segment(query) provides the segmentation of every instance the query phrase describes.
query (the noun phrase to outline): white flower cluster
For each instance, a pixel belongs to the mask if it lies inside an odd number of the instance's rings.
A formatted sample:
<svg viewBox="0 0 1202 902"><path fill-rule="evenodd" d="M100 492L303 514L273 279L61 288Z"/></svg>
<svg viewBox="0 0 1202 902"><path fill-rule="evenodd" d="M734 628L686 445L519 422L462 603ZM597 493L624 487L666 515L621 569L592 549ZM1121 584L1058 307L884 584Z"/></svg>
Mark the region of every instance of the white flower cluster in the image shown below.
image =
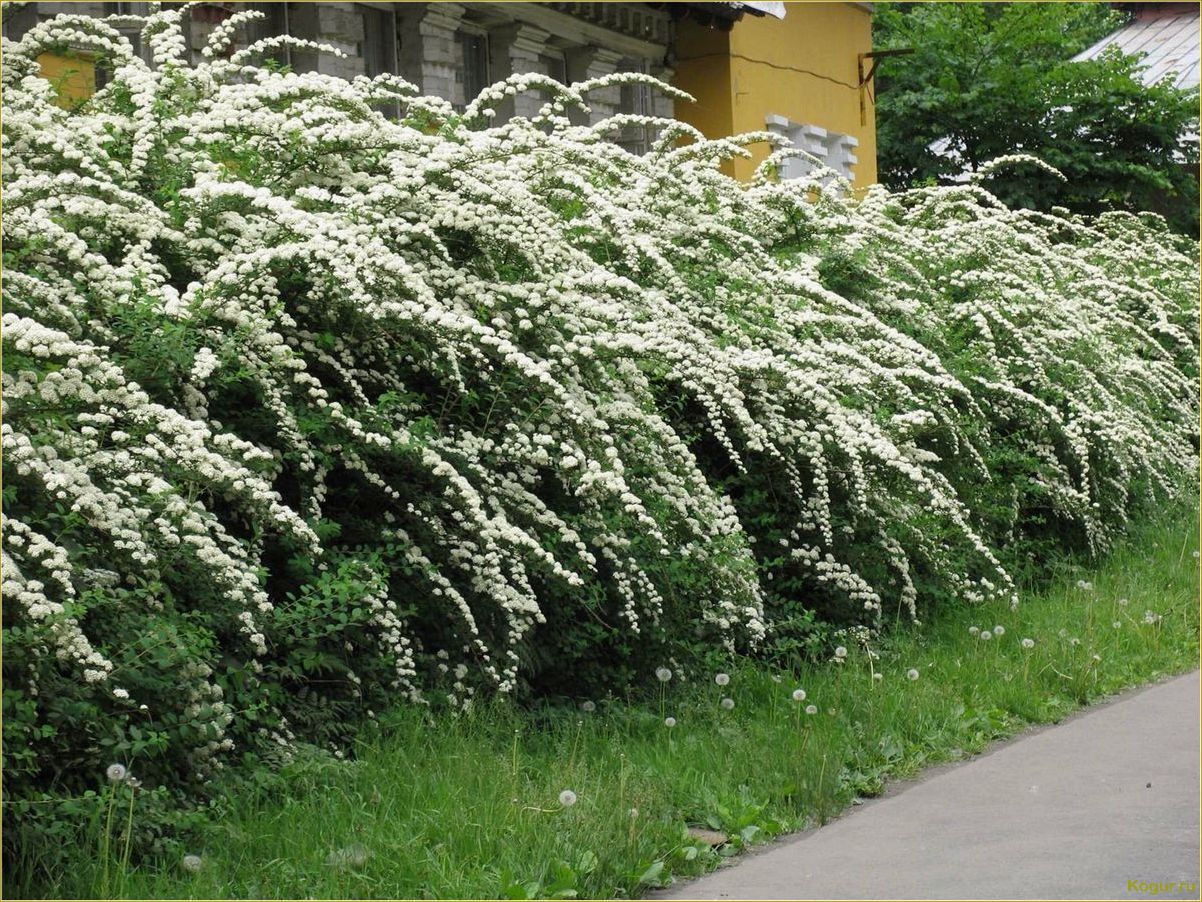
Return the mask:
<svg viewBox="0 0 1202 902"><path fill-rule="evenodd" d="M736 184L720 173L719 162L766 135L710 142L681 124L647 120L663 134L650 154L636 158L566 116L593 91L648 77L628 73L570 87L523 75L486 90L461 116L392 76L351 81L249 66L271 41L228 52L250 12L216 29L199 65L183 63L179 9L147 16L148 66L109 24L62 16L3 46L6 297L4 320L4 469L17 497L4 526L4 589L22 618L89 682L107 680L113 666L69 605L99 566L124 578L196 564L221 600L223 648L193 670L181 702L209 716L211 670L223 657L270 660L272 631L292 622L272 589L283 546L325 568L349 559L362 580L373 650L391 660L390 687L418 699L427 669L454 670L456 699L472 696L469 673L501 692L516 688L528 646L558 641L548 621L592 620L635 635L684 624L728 648L759 641L774 624L744 500L728 480L759 478L787 537L780 565L855 619L875 625L884 609L918 610L920 577L965 600L1014 599L1013 584L990 546L1037 515L1080 530L1089 547L1103 548L1141 498L1180 491L1180 474L1196 471L1197 249L1132 216L1109 216L1093 222L1006 210L978 185L892 194L876 187L860 202L822 182ZM37 54L65 42L117 59L112 78L89 102L68 113L38 73ZM496 103L527 89L552 95L539 117L488 127ZM233 715L219 703L203 753L219 752ZM845 261L860 281L831 286L831 262ZM61 545L47 535L69 512L72 540ZM407 111L400 122L378 109L385 98Z"/></svg>

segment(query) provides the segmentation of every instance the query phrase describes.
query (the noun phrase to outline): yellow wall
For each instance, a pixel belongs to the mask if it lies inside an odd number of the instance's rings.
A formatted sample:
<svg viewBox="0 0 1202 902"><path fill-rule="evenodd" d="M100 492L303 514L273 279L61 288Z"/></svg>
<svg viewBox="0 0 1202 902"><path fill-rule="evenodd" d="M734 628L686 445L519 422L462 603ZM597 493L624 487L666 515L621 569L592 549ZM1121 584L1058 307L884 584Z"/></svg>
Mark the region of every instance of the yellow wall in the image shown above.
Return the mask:
<svg viewBox="0 0 1202 902"><path fill-rule="evenodd" d="M728 33L713 31L686 20L678 27L676 84L696 97L698 104L677 104L677 116L699 128L709 138L765 129L767 116L773 114L858 138L857 163L853 169L855 184L861 187L876 181L876 146L874 112L870 102L867 106L867 125L860 125L857 54L871 51L871 12L858 3L796 1L786 3L786 18L743 16ZM766 145L752 146L754 160L735 160L729 169L738 178L747 179L768 151Z"/></svg>
<svg viewBox="0 0 1202 902"><path fill-rule="evenodd" d="M51 53L44 53L36 57L40 67L40 75L48 80L56 87L58 94L58 105L70 109L90 97L96 90L96 76L94 63L82 55L65 56Z"/></svg>
<svg viewBox="0 0 1202 902"><path fill-rule="evenodd" d="M729 136L734 133L731 85L730 33L701 27L685 19L680 23L677 31L675 72L671 83L694 96L696 103L676 102L675 117L696 127L709 138Z"/></svg>

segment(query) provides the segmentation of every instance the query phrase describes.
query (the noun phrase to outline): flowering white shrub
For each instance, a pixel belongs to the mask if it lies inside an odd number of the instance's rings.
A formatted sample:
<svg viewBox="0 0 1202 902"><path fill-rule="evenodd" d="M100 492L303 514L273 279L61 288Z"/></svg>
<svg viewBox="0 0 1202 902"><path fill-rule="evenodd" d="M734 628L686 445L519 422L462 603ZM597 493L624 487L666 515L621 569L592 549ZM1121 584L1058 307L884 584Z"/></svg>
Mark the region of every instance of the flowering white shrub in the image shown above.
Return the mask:
<svg viewBox="0 0 1202 902"><path fill-rule="evenodd" d="M251 65L283 38L228 53L239 23L217 29L200 65L185 65L179 9L146 18L149 67L105 21L63 15L4 45L4 468L5 728L11 792L46 783L83 786L114 757L134 761L142 779L204 782L231 753L287 754L296 737L336 741L365 710L394 698L468 706L479 691L513 691L525 680L619 682L690 643L746 648L823 619L854 625L945 600L1014 599L1005 561L1049 541L1102 550L1138 504L1177 492L1197 464L1197 249L1150 218L1067 219L1005 209L977 186L892 194L875 187L860 201L819 182L774 183L775 152L751 187L728 180L717 165L758 136L708 142L686 125L645 119L663 135L650 154L635 158L603 138L631 117L575 127L567 112L630 73L566 88L542 76L519 76L486 91L462 115L393 76L348 81ZM75 110L61 109L35 58L66 45L88 48L112 70L105 87ZM542 115L489 127L493 107L520 89L547 93Z"/></svg>

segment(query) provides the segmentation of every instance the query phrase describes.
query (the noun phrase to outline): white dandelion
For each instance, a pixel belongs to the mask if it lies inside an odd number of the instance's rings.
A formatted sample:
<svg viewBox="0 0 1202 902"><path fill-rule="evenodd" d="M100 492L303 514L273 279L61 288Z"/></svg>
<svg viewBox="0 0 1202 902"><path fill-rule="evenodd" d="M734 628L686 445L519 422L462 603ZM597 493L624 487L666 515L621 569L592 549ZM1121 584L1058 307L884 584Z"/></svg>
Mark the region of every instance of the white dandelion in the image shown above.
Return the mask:
<svg viewBox="0 0 1202 902"><path fill-rule="evenodd" d="M670 729L675 727L677 723L676 718L669 716L664 719L665 726Z"/></svg>
<svg viewBox="0 0 1202 902"><path fill-rule="evenodd" d="M792 692L792 697L794 701L800 702L805 700L806 696L806 692L802 689L798 688Z"/></svg>
<svg viewBox="0 0 1202 902"><path fill-rule="evenodd" d="M584 700L580 706L581 710L586 713L591 713L595 711L596 707L595 703L590 700Z"/></svg>
<svg viewBox="0 0 1202 902"><path fill-rule="evenodd" d="M126 778L128 772L125 766L115 762L107 767L105 773L108 780L112 783L116 783L120 782Z"/></svg>
<svg viewBox="0 0 1202 902"><path fill-rule="evenodd" d="M729 697L724 697L720 703L722 708L726 710L731 710L735 707L735 703L733 699Z"/></svg>
<svg viewBox="0 0 1202 902"><path fill-rule="evenodd" d="M715 677L715 683L720 686L727 686L730 682L730 676L725 673L718 673Z"/></svg>
<svg viewBox="0 0 1202 902"><path fill-rule="evenodd" d="M1028 638L1023 638L1020 643L1023 649L1030 649L1034 647L1035 643L1034 639Z"/></svg>
<svg viewBox="0 0 1202 902"><path fill-rule="evenodd" d="M1004 627L1000 625L994 627L993 631L994 637L1000 637L1004 635L1006 631Z"/></svg>
<svg viewBox="0 0 1202 902"><path fill-rule="evenodd" d="M975 626L970 626L968 630L969 634L973 636L977 636L980 632L980 628L974 625Z"/></svg>
<svg viewBox="0 0 1202 902"><path fill-rule="evenodd" d="M565 789L560 793L558 798L561 805L566 808L570 807L576 803L577 799L576 793L569 789Z"/></svg>
<svg viewBox="0 0 1202 902"><path fill-rule="evenodd" d="M182 858L181 865L184 870L194 874L202 868L202 860L199 855L189 854Z"/></svg>
<svg viewBox="0 0 1202 902"><path fill-rule="evenodd" d="M907 671L906 676L909 681L915 681L919 679L920 674L918 670L914 668L911 668Z"/></svg>
<svg viewBox="0 0 1202 902"><path fill-rule="evenodd" d="M847 657L848 651L846 647L842 646L837 646L834 652L835 659L843 659Z"/></svg>
<svg viewBox="0 0 1202 902"><path fill-rule="evenodd" d="M805 711L806 715L814 715L818 713L818 709L816 705L811 704L806 706Z"/></svg>
<svg viewBox="0 0 1202 902"><path fill-rule="evenodd" d="M672 671L666 667L658 667L655 672L656 677L660 682L665 683L672 679Z"/></svg>
<svg viewBox="0 0 1202 902"><path fill-rule="evenodd" d="M992 638L992 634L987 630L982 630L979 634L979 638L984 641L988 641Z"/></svg>

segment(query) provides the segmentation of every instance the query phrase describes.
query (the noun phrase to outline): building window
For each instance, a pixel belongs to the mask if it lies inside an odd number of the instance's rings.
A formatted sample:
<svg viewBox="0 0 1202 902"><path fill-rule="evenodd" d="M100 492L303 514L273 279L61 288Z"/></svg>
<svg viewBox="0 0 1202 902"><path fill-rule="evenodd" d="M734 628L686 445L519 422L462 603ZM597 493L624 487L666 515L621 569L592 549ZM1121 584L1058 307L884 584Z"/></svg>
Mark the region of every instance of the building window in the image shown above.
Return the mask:
<svg viewBox="0 0 1202 902"><path fill-rule="evenodd" d="M489 72L489 51L487 34L470 31L460 31L457 36L462 55L463 65L455 74L462 85L465 104L470 103L487 87L491 84Z"/></svg>
<svg viewBox="0 0 1202 902"><path fill-rule="evenodd" d="M821 165L829 168L848 181L854 180L853 166L859 161L854 152L859 140L849 135L829 131L819 126L799 123L778 115L770 115L765 119L768 129L787 138L791 146L806 152L807 156L791 157L782 164L779 175L782 179L800 178L813 172Z"/></svg>
<svg viewBox="0 0 1202 902"><path fill-rule="evenodd" d="M617 112L621 113L646 116L653 114L651 87L644 84L625 84L620 87L620 102ZM649 150L652 140L651 128L632 125L624 128L615 137L615 142L632 154L643 155ZM648 73L648 62L644 59L623 59L618 66L618 71Z"/></svg>
<svg viewBox="0 0 1202 902"><path fill-rule="evenodd" d="M544 66L548 75L562 84L568 84L566 58L563 52L553 50L540 56L540 60Z"/></svg>
<svg viewBox="0 0 1202 902"><path fill-rule="evenodd" d="M250 25L247 44L267 38L292 34L290 3L282 2L261 2L252 4L251 8L263 12L266 18L256 21ZM292 67L294 63L291 46L286 45L265 57L278 65Z"/></svg>
<svg viewBox="0 0 1202 902"><path fill-rule="evenodd" d="M385 9L369 6L361 6L364 29L364 40L360 48L365 73L369 78L388 73L395 74L399 72L398 58L396 12L391 8Z"/></svg>

